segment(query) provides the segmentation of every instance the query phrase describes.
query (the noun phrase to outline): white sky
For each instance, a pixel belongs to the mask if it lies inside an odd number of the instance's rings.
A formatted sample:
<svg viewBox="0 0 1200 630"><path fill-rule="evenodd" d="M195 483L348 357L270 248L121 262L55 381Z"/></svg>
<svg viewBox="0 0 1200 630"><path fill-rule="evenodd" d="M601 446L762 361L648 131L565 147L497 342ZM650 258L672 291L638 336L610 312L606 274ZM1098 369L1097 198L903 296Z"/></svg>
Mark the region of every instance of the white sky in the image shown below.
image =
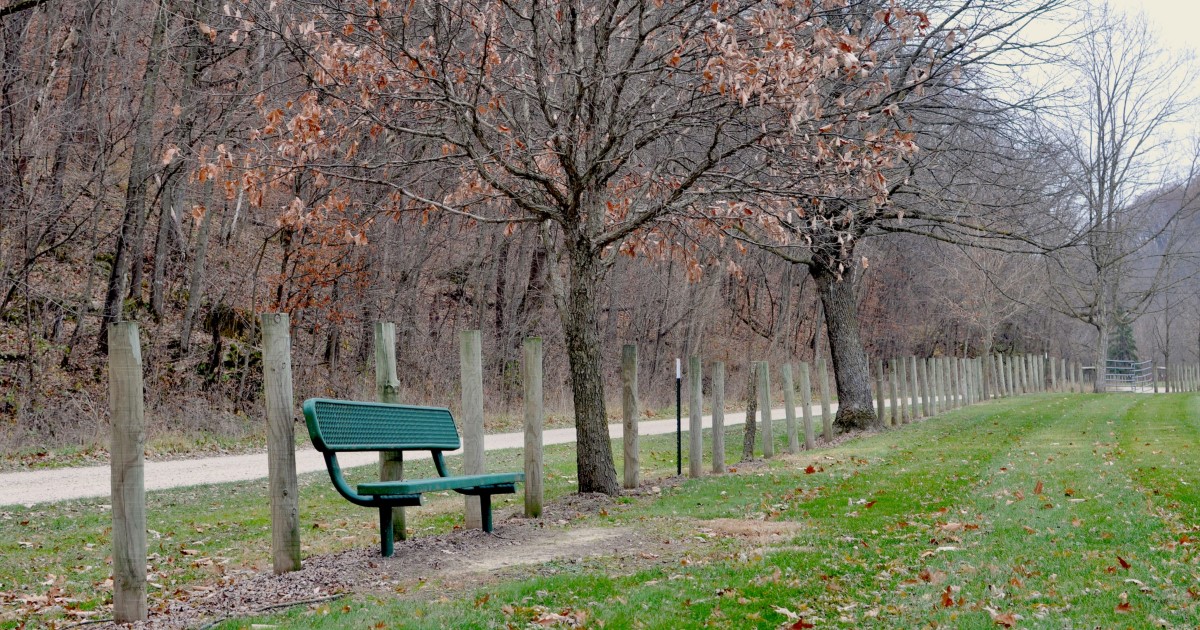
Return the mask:
<svg viewBox="0 0 1200 630"><path fill-rule="evenodd" d="M1115 9L1132 14L1140 12L1145 14L1150 25L1160 34L1163 47L1182 51L1186 49L1195 50L1200 47L1200 3L1196 0L1108 0L1108 4Z"/></svg>

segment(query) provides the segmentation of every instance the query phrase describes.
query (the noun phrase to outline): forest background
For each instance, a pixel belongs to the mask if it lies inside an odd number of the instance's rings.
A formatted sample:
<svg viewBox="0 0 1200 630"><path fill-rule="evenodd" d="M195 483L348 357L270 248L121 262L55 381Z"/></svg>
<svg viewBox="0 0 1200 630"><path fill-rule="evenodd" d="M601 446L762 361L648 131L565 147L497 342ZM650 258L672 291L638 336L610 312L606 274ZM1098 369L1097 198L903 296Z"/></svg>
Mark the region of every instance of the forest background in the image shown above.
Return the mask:
<svg viewBox="0 0 1200 630"><path fill-rule="evenodd" d="M9 0L0 11L0 446L5 452L102 444L107 433L104 324L114 319L134 319L142 326L151 435L239 437L261 433L261 354L256 312L291 312L296 395L368 399L373 394L373 322L396 321L401 400L454 407L460 330L482 330L489 415L502 416L520 406L520 341L530 335L545 339L547 407L568 416L574 404L560 282L572 273L571 239L544 217L498 206L487 193L505 182L477 182L461 165L484 161L465 141L432 160L414 130L389 123L361 126L386 87L370 94L349 70L331 83L329 56L383 46L370 27L372 15L403 10L382 2L311 4L246 0ZM891 2L821 2L814 14L827 25L838 13L863 16L860 32L892 33L891 62L911 53L911 41L936 40L926 70L894 104L868 87L839 120L876 120L898 135L889 160L827 195L871 215L854 226L849 270L862 346L870 357L1045 353L1095 365L1098 356L1134 356L1167 366L1200 360L1196 142L1188 136L1195 118L1190 55L1161 47L1146 23L1088 3L922 0L904 4L924 21L902 36L881 14L901 7ZM763 180L706 188L681 206L654 216L650 233L620 234L590 286L596 307L592 328L605 395L616 398L621 345L639 344L642 406L652 413L674 403L674 359L694 354L728 364L729 399L739 400L748 362L831 359L819 277L797 252L820 250L788 221L811 187L781 192L767 151L744 160ZM877 86L882 80L840 52L831 73L814 80L828 96L840 86ZM315 121L341 115L335 153L306 153L298 129ZM668 3L712 11L694 22L733 25L749 10L792 3ZM384 156L392 184L330 166L334 156ZM685 104L689 116L728 110L752 116L715 90ZM353 88L364 100L354 119L330 106ZM703 213L705 193L725 212L753 215L749 223ZM730 61L728 49L697 47L688 53ZM845 193L877 174L885 189ZM426 4L461 16L470 2ZM840 128L832 132L859 142L872 130ZM769 188L773 198L742 208L728 199L762 198ZM608 214L639 213L613 199ZM628 179L645 199L661 191ZM815 118L813 136L831 133L825 119ZM665 52L660 70L686 66ZM644 3L614 2L616 12Z"/></svg>

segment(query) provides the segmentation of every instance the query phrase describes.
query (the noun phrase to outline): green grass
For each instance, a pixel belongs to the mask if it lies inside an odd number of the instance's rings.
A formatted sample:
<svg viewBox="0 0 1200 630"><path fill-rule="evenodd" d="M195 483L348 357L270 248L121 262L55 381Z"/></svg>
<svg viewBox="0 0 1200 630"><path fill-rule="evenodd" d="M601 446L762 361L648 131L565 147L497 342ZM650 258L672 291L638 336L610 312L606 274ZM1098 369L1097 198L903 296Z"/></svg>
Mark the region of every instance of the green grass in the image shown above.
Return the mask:
<svg viewBox="0 0 1200 630"><path fill-rule="evenodd" d="M624 500L608 513L582 519L571 526L625 526L678 542L678 552L654 562L627 564L604 558L501 573L498 582L393 596L362 594L221 625L237 629L257 623L320 628L518 627L553 621L552 614L586 622L587 627L778 627L798 616L818 627L925 627L994 628L1009 621L1019 627L1194 627L1200 590L1200 507L1200 397L1184 394L1150 396L1045 394L983 404L838 446L665 488L660 496ZM154 597L172 596L244 569L269 565L265 481L150 494ZM104 604L109 517L96 500L0 511L0 592L44 594L58 588L86 611ZM374 512L350 506L332 492L322 474L302 477L301 511L306 555L376 545ZM769 541L712 534L711 519L792 523L794 535ZM430 507L411 510L410 525L420 534L447 531L461 521L461 501L447 496ZM547 448L548 497L574 490L571 446ZM647 479L674 472L674 435L642 439ZM489 453L489 469L519 469L517 452ZM740 453L741 428L726 433L730 462ZM776 452L783 451L783 421L776 420ZM21 617L1 618L0 628L18 626ZM55 615L80 618L68 609Z"/></svg>

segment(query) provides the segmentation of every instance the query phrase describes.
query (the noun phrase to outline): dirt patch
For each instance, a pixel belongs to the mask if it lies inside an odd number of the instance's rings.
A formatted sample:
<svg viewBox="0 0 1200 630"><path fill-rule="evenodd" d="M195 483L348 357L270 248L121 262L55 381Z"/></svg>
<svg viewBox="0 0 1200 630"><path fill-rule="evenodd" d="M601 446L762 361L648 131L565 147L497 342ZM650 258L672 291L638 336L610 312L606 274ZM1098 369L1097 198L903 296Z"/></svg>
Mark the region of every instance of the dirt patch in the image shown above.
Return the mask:
<svg viewBox="0 0 1200 630"><path fill-rule="evenodd" d="M497 514L495 531L465 530L395 542L395 556L382 559L376 547L362 548L305 559L301 570L280 576L249 571L232 573L216 585L198 585L152 602L148 621L127 627L103 622L89 627L164 629L193 628L226 618L248 616L290 606L321 603L344 594L378 593L418 599L463 593L503 578L530 576L530 567L554 561L577 564L591 558L610 558L627 567L632 563L673 562L672 556L685 550L684 545L626 527L577 526L580 519L618 508L611 497L600 494L570 495L547 506L540 519L528 519L519 514Z"/></svg>
<svg viewBox="0 0 1200 630"><path fill-rule="evenodd" d="M788 542L792 540L803 527L802 523L783 521L770 521L735 519L713 519L699 522L697 528L699 532L726 537L734 537L742 539L752 544L764 545Z"/></svg>

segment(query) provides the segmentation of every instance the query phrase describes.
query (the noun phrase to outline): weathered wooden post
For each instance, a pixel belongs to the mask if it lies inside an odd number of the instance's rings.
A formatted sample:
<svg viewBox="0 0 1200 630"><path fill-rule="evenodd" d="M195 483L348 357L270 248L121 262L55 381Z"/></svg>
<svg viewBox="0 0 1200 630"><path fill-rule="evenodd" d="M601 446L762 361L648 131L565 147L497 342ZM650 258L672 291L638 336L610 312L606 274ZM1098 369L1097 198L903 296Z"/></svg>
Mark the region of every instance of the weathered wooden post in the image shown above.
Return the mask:
<svg viewBox="0 0 1200 630"><path fill-rule="evenodd" d="M1084 379L1084 375L1082 363L1081 361L1075 361L1075 367L1076 381L1079 392L1081 393L1085 392L1087 386Z"/></svg>
<svg viewBox="0 0 1200 630"><path fill-rule="evenodd" d="M992 382L994 372L992 362L992 358L990 354L982 354L979 358L980 381L982 401L988 401L992 399L995 388L993 381Z"/></svg>
<svg viewBox="0 0 1200 630"><path fill-rule="evenodd" d="M903 356L896 360L898 363L898 370L900 402L898 420L897 425L908 423L912 422L910 400L910 389L907 371L907 361Z"/></svg>
<svg viewBox="0 0 1200 630"><path fill-rule="evenodd" d="M401 402L399 398L399 383L396 362L395 324L391 322L376 322L374 329L376 393L377 400L385 403L396 404ZM403 451L379 451L379 467L380 481L397 481L403 479ZM393 540L406 540L407 534L404 507L392 507Z"/></svg>
<svg viewBox="0 0 1200 630"><path fill-rule="evenodd" d="M983 390L984 386L983 363L983 356L972 359L972 369L974 377L976 397L975 403L978 403L986 400Z"/></svg>
<svg viewBox="0 0 1200 630"><path fill-rule="evenodd" d="M1050 382L1050 387L1051 391L1058 392L1058 377L1057 373L1058 361L1056 358L1048 358Z"/></svg>
<svg viewBox="0 0 1200 630"><path fill-rule="evenodd" d="M880 419L880 425L888 425L888 419L882 414L887 413L887 403L885 402L887 395L883 390L883 382L884 378L883 369L883 359L875 359L875 418Z"/></svg>
<svg viewBox="0 0 1200 630"><path fill-rule="evenodd" d="M289 315L285 313L265 313L261 315L263 341L264 388L268 426L268 467L271 511L273 567L276 575L301 569L298 496L293 419L294 409L290 349L290 326Z"/></svg>
<svg viewBox="0 0 1200 630"><path fill-rule="evenodd" d="M484 412L482 372L482 345L480 330L468 330L460 333L460 372L462 403L463 471L465 475L484 474ZM464 496L466 517L465 525L467 529L482 529L482 517L479 496Z"/></svg>
<svg viewBox="0 0 1200 630"><path fill-rule="evenodd" d="M543 381L543 351L542 340L537 337L525 338L523 345L523 366L524 431L525 515L530 518L536 518L541 515L544 503L543 448L544 408Z"/></svg>
<svg viewBox="0 0 1200 630"><path fill-rule="evenodd" d="M880 423L886 425L887 421L885 416L886 410L884 383L884 374L883 363L881 359L876 359L875 364L874 384L875 386L875 401L877 417Z"/></svg>
<svg viewBox="0 0 1200 630"><path fill-rule="evenodd" d="M638 422L640 413L638 395L638 353L637 346L633 344L625 344L622 349L621 377L622 381L622 392L624 467L624 487L628 489L637 488L639 481L639 467Z"/></svg>
<svg viewBox="0 0 1200 630"><path fill-rule="evenodd" d="M822 358L817 361L816 367L818 374L820 386L822 417L823 436L824 440L828 442L833 440L834 436L833 427L833 418L831 410L831 399L829 378L829 374L825 359Z"/></svg>
<svg viewBox="0 0 1200 630"><path fill-rule="evenodd" d="M713 396L712 415L712 471L716 474L721 474L725 472L725 434L724 424L725 390L725 364L721 362L714 362L712 369L712 392Z"/></svg>
<svg viewBox="0 0 1200 630"><path fill-rule="evenodd" d="M960 394L960 385L957 372L954 368L956 358L952 356L948 356L944 358L944 367L946 371L946 380L950 388L949 396L951 401L950 408L955 410L961 406L959 394Z"/></svg>
<svg viewBox="0 0 1200 630"><path fill-rule="evenodd" d="M689 476L695 478L703 475L703 430L702 426L703 406L702 379L702 366L700 357L693 355L688 357L689 403Z"/></svg>
<svg viewBox="0 0 1200 630"><path fill-rule="evenodd" d="M909 369L911 388L910 386L911 396L910 408L911 410L911 418L914 420L923 416L921 404L921 389L916 356L910 355L907 360Z"/></svg>
<svg viewBox="0 0 1200 630"><path fill-rule="evenodd" d="M786 361L781 368L781 376L784 396L786 429L788 445L788 453L797 454L800 450L795 408L795 391L791 363Z"/></svg>
<svg viewBox="0 0 1200 630"><path fill-rule="evenodd" d="M1005 365L1006 389L1007 393L1010 397L1018 395L1018 390L1015 380L1016 372L1014 366L1014 356L1010 354L1008 355L1004 355Z"/></svg>
<svg viewBox="0 0 1200 630"><path fill-rule="evenodd" d="M757 369L758 377L759 413L760 414L762 437L762 450L764 458L774 457L774 443L770 386L769 365L768 361L760 361Z"/></svg>
<svg viewBox="0 0 1200 630"><path fill-rule="evenodd" d="M930 397L931 413L934 415L940 414L943 409L940 388L940 378L937 361L936 357L927 357L925 361L927 366L928 376L930 383Z"/></svg>
<svg viewBox="0 0 1200 630"><path fill-rule="evenodd" d="M1018 355L1018 363L1020 371L1020 385L1022 394L1027 394L1031 393L1031 382L1029 370L1029 355L1025 354Z"/></svg>
<svg viewBox="0 0 1200 630"><path fill-rule="evenodd" d="M147 617L146 586L146 523L143 456L145 433L143 376L138 328L135 322L118 322L110 325L107 332L109 352L109 401L111 416L111 480L113 579L113 616L117 623L144 621Z"/></svg>
<svg viewBox="0 0 1200 630"><path fill-rule="evenodd" d="M920 409L927 418L936 413L934 409L934 383L932 383L929 372L929 360L928 355L921 359L917 359L917 369L920 380Z"/></svg>
<svg viewBox="0 0 1200 630"><path fill-rule="evenodd" d="M998 397L1003 398L1009 396L1008 387L1009 382L1004 357L1001 353L995 356L997 372L998 386Z"/></svg>
<svg viewBox="0 0 1200 630"><path fill-rule="evenodd" d="M889 379L890 411L887 426L900 426L902 423L901 413L899 410L900 405L899 398L898 373L898 368L895 358L889 361Z"/></svg>
<svg viewBox="0 0 1200 630"><path fill-rule="evenodd" d="M802 412L802 420L804 433L805 447L806 450L811 450L815 448L815 434L813 422L811 406L812 402L812 391L810 373L810 365L806 362L799 363L800 375L800 385Z"/></svg>

